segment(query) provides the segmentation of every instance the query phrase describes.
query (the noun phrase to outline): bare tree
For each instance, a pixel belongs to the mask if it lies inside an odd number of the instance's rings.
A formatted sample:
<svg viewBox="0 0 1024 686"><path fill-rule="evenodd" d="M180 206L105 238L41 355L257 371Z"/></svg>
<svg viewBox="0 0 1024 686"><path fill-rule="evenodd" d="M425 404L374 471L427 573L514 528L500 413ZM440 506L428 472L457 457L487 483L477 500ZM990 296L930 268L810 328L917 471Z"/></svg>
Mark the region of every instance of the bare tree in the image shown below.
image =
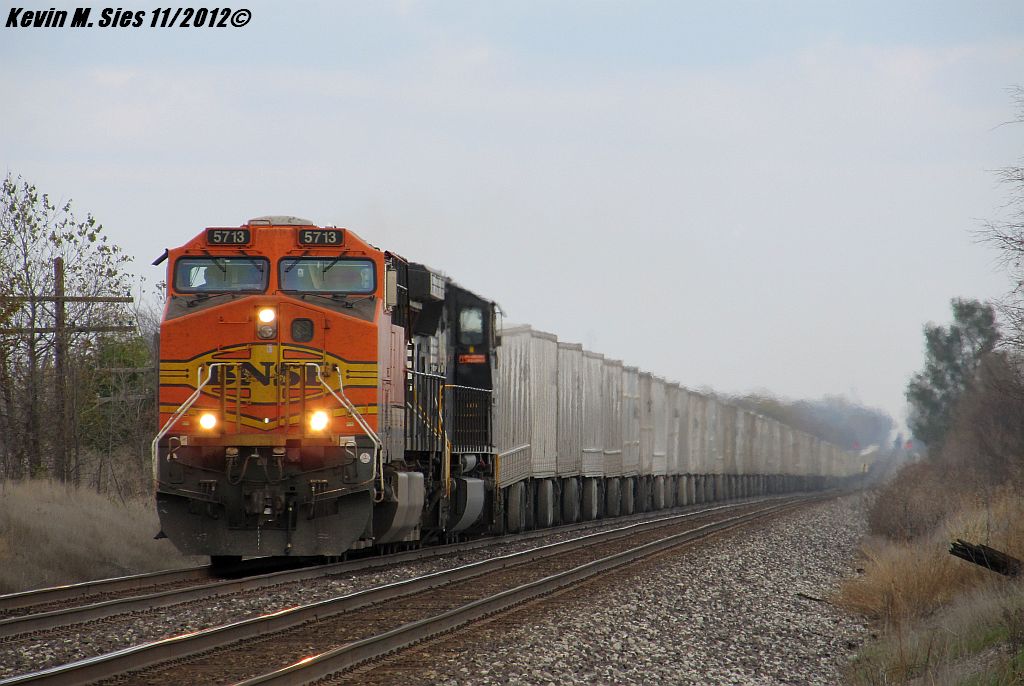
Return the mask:
<svg viewBox="0 0 1024 686"><path fill-rule="evenodd" d="M998 304L1005 323L1005 344L1017 350L1024 350L1024 157L1020 157L1017 164L1005 167L997 172L998 179L1009 187L1009 198L1004 208L1007 213L1007 218L987 222L982 232L982 238L996 247L1000 252L1000 257L1010 274L1014 285L1012 289ZM1013 88L1013 97L1016 105L1017 115L1011 123L1024 124L1024 87Z"/></svg>
<svg viewBox="0 0 1024 686"><path fill-rule="evenodd" d="M70 201L57 203L24 179L7 174L0 186L0 269L7 279L0 301L0 327L9 332L0 334L0 431L0 474L13 477L48 473L66 457L52 455L52 433L43 421L63 398L54 398L54 336L52 331L55 315L53 262L57 257L63 260L64 290L71 295L93 297L128 295L130 280L123 267L131 260L106 239L101 226L90 214L83 221L75 217ZM97 302L66 303L66 320L75 323L64 341L73 358L97 344L97 334L78 329L125 322L130 318L123 307ZM54 475L63 480L65 472Z"/></svg>

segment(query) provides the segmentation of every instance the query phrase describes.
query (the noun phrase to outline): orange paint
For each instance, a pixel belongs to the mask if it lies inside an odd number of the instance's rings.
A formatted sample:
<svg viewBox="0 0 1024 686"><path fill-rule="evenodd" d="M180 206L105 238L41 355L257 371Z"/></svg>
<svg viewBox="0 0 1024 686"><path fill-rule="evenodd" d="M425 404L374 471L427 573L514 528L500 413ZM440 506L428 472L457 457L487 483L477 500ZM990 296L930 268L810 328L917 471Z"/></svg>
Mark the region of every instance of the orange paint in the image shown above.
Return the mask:
<svg viewBox="0 0 1024 686"><path fill-rule="evenodd" d="M312 227L247 225L252 240L247 245L210 245L206 229L184 245L168 251L168 298L160 334L160 427L196 389L200 372L205 379L214 364L212 379L188 414L172 429L171 435L193 435L208 443L217 438L256 434L283 445L287 438L302 437L325 440L362 433L357 423L321 385L310 363L320 366L324 380L337 392L340 378L346 394L375 431L380 391L379 366L382 327L390 334L390 315L383 311L385 255L346 229L342 246L299 245L298 232ZM332 259L340 256L373 261L376 270L372 304L373 321L367 321L317 298L279 292L279 261L286 258L317 257ZM177 290L174 281L175 264L183 257L265 258L269 264L267 289L259 294L243 293L213 298ZM269 338L259 338L257 311L268 306L276 309L275 334ZM325 433L311 435L306 417L321 408L332 417ZM292 338L292 322L298 318L313 321L312 339L300 342ZM203 411L217 412L220 422L210 433L200 430L195 419Z"/></svg>

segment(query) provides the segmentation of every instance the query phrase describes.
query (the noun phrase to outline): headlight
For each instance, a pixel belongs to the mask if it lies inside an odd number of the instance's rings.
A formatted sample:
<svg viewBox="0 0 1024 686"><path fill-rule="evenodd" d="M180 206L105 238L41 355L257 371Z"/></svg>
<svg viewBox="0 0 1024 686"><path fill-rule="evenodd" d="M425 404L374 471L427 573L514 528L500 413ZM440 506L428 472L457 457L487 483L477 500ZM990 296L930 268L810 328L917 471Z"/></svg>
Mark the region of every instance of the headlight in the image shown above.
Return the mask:
<svg viewBox="0 0 1024 686"><path fill-rule="evenodd" d="M261 339L270 339L275 338L277 334L276 311L274 307L263 307L257 310L257 323L256 330L257 336Z"/></svg>
<svg viewBox="0 0 1024 686"><path fill-rule="evenodd" d="M310 428L314 431L322 431L327 427L329 420L328 414L322 410L318 410L313 412L310 418Z"/></svg>
<svg viewBox="0 0 1024 686"><path fill-rule="evenodd" d="M203 413L199 418L199 424L202 429L207 430L213 429L217 423L217 417L211 413Z"/></svg>

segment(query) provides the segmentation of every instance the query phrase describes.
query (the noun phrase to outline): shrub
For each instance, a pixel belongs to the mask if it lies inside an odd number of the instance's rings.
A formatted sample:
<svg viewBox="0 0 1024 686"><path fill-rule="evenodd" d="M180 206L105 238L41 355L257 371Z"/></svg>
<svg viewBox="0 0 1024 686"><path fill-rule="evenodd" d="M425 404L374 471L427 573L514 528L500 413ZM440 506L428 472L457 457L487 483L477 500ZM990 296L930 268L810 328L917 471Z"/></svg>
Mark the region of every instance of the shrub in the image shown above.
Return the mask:
<svg viewBox="0 0 1024 686"><path fill-rule="evenodd" d="M938 489L927 507L917 499L935 485L933 468L911 471L903 479L907 489L895 493L905 495L908 510L949 513L928 533L895 539L875 536L864 543L863 575L842 585L837 600L844 607L880 621L882 638L859 655L851 673L851 681L864 684L903 683L915 678L927 684L964 683L972 669L988 676L975 683L1006 683L997 674L1014 667L1003 664L1007 646L1018 654L1024 639L1024 585L947 554L949 542L957 538L987 545L1024 560L1024 499L1010 486L988 489L966 488L970 495L957 498L961 489Z"/></svg>
<svg viewBox="0 0 1024 686"><path fill-rule="evenodd" d="M948 544L957 537L975 543L981 543L1024 559L1024 500L1010 488L991 490L987 499L977 498L977 491L958 499L942 491L934 493L930 504L924 506L916 499L922 494L911 487L906 511L927 510L933 517L946 510L939 524L928 533L907 537L872 538L864 544L864 574L843 587L840 600L847 607L868 616L894 624L931 613L963 590L1001 579L992 572L949 555ZM925 491L931 483L926 475L914 483L921 484ZM887 521L887 531L891 526L891 521ZM918 520L924 519L919 511Z"/></svg>
<svg viewBox="0 0 1024 686"><path fill-rule="evenodd" d="M924 461L905 466L881 489L868 515L869 532L874 535L897 541L907 541L932 532L956 507L960 496L947 478L949 470L942 465L929 461Z"/></svg>

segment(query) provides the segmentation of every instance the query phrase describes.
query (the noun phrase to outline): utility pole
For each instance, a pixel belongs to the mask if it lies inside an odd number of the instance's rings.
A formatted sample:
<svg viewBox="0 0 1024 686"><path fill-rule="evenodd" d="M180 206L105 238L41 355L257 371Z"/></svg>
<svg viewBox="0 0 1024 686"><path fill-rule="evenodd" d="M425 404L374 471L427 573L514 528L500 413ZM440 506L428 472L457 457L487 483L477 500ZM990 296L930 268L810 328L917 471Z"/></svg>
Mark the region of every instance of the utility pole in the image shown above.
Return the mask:
<svg viewBox="0 0 1024 686"><path fill-rule="evenodd" d="M68 438L67 383L66 378L68 343L68 335L74 333L99 333L130 332L135 330L135 326L68 326L66 320L66 304L70 302L103 303L132 303L133 297L68 296L65 292L64 258L58 257L54 259L54 296L0 296L0 303L33 302L51 302L55 304L54 327L0 328L0 335L28 335L55 334L54 351L55 391L57 399L54 467L55 477L66 482L68 474L67 459ZM77 480L77 462L75 468Z"/></svg>
<svg viewBox="0 0 1024 686"><path fill-rule="evenodd" d="M57 257L54 261L55 326L56 330L54 351L55 371L55 386L57 401L57 428L54 464L56 473L61 481L67 481L67 441L68 435L66 385L66 337L64 277L64 263L62 257Z"/></svg>

